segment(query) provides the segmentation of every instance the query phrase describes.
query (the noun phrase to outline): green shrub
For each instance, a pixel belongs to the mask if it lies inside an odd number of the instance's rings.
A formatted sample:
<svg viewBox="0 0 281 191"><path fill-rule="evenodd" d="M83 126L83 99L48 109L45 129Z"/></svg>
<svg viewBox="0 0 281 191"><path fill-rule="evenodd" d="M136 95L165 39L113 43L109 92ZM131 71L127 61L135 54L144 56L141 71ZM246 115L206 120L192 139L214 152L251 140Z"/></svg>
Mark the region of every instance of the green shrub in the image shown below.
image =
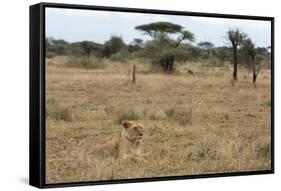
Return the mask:
<svg viewBox="0 0 281 191"><path fill-rule="evenodd" d="M207 60L205 60L207 61L203 63L202 66L205 67L223 67L224 66L224 62L216 58L211 58Z"/></svg>
<svg viewBox="0 0 281 191"><path fill-rule="evenodd" d="M110 56L110 60L113 61L124 62L125 64L130 57L130 53L126 50L121 50L120 52L113 54Z"/></svg>
<svg viewBox="0 0 281 191"><path fill-rule="evenodd" d="M68 57L66 63L67 66L69 67L73 67L87 69L103 69L107 67L107 65L102 59L92 56L90 57Z"/></svg>
<svg viewBox="0 0 281 191"><path fill-rule="evenodd" d="M110 58L111 61L116 61L114 62L118 61L116 62L122 62L126 63L127 61L127 59L120 54L118 52L117 54L113 54Z"/></svg>
<svg viewBox="0 0 281 191"><path fill-rule="evenodd" d="M56 53L48 51L46 51L46 58L52 58L56 56Z"/></svg>

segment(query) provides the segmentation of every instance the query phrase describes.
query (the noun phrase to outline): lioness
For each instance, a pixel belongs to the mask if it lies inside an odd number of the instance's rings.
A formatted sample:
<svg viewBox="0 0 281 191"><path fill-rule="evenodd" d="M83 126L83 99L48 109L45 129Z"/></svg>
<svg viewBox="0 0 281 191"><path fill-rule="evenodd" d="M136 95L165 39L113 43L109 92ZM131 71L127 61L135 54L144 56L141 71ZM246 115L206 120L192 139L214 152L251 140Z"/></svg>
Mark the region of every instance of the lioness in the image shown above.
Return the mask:
<svg viewBox="0 0 281 191"><path fill-rule="evenodd" d="M148 154L142 154L143 134L143 127L139 122L135 121L123 120L121 123L122 127L122 131L119 139L113 139L106 143L98 146L95 150L100 156L109 157L107 156L112 156L115 158L127 159L140 160L145 160L142 158Z"/></svg>

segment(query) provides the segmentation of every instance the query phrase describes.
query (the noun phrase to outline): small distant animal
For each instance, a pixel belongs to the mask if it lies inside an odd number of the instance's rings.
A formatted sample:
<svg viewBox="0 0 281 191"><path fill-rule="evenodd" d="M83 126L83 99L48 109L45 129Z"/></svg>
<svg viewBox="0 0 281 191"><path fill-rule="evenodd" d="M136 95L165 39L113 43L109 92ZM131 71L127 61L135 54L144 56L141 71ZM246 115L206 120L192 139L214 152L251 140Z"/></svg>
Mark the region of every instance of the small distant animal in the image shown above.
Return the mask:
<svg viewBox="0 0 281 191"><path fill-rule="evenodd" d="M187 72L189 73L187 74L196 75L198 74L198 72L190 70L189 68Z"/></svg>
<svg viewBox="0 0 281 191"><path fill-rule="evenodd" d="M96 147L95 151L96 151L98 155L105 157L109 157L111 156L115 158L126 159L131 159L139 161L144 159L143 157L149 155L147 154L143 154L142 151L144 133L143 129L144 129L143 125L136 121L124 120L121 122L122 130L119 139L113 139L107 142Z"/></svg>

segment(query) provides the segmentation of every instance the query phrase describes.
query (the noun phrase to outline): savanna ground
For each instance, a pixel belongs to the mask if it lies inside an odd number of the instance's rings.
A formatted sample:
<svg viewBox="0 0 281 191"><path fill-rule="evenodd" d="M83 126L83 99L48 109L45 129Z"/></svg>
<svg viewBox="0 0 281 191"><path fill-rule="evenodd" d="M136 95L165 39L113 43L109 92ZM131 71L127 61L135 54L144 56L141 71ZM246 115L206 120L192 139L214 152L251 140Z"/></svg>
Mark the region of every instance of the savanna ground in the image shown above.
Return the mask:
<svg viewBox="0 0 281 191"><path fill-rule="evenodd" d="M198 174L264 170L270 170L271 166L270 112L271 108L270 94L271 96L270 70L263 69L259 75L256 86L253 86L251 72L239 67L238 76L238 82L233 86L230 80L232 72L231 65L220 67L210 67L205 63L196 63L192 62L182 65L176 65L177 71L172 74L151 70L151 64L134 61L123 63L106 60L97 69L86 69L71 67L67 57L56 57L47 60L46 69L46 100L47 104L46 127L46 183L53 183L104 180ZM141 121L145 126L144 145L144 152L153 151L150 155L146 157L146 162L124 161L112 158L99 158L98 154L93 152L95 146L106 142L113 137L118 137L121 131L120 121L124 119L132 119ZM132 63L137 65L136 85L131 82ZM194 75L187 71L193 71Z"/></svg>

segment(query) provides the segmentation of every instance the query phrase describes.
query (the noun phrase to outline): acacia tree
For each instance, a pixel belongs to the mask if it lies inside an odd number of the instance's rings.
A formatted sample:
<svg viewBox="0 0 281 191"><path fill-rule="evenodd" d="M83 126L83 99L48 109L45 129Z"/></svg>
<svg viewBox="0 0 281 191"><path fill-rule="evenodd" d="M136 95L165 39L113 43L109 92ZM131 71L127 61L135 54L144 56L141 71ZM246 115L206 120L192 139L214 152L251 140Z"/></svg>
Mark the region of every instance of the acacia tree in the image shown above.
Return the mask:
<svg viewBox="0 0 281 191"><path fill-rule="evenodd" d="M179 51L177 51L182 41L186 40L193 41L194 41L194 34L189 31L185 30L184 31L182 26L180 25L168 22L157 22L153 23L136 26L135 29L144 32L144 34L149 35L152 39L153 40L147 43L147 48L149 48L150 53L154 58L157 57L156 60L157 63L160 64L164 71L173 71L174 69L174 62L177 55ZM175 39L173 39L169 36L172 34L178 34L178 37Z"/></svg>
<svg viewBox="0 0 281 191"><path fill-rule="evenodd" d="M128 46L129 53L130 52L134 52L138 51L142 49L144 44L143 45L143 40L139 38L135 38Z"/></svg>
<svg viewBox="0 0 281 191"><path fill-rule="evenodd" d="M199 47L207 52L207 57L209 57L211 52L212 48L214 48L214 47L213 43L206 41L205 41L198 43L198 45Z"/></svg>
<svg viewBox="0 0 281 191"><path fill-rule="evenodd" d="M138 47L139 48L141 48L143 45L143 40L139 38L135 38L132 43L134 45Z"/></svg>
<svg viewBox="0 0 281 191"><path fill-rule="evenodd" d="M105 57L109 57L113 54L116 54L117 53L126 47L126 45L123 41L121 37L116 36L112 36L109 40L104 43L103 52L103 56Z"/></svg>
<svg viewBox="0 0 281 191"><path fill-rule="evenodd" d="M90 58L91 53L94 51L99 49L98 45L95 43L91 41L83 41L79 43L81 44L80 45L83 50L88 58L89 56Z"/></svg>
<svg viewBox="0 0 281 191"><path fill-rule="evenodd" d="M243 41L246 37L246 34L239 31L239 29L231 30L231 29L227 32L227 36L230 42L231 42L233 53L233 80L237 81L237 64L238 66L237 57L237 50L240 45L241 47L241 45Z"/></svg>
<svg viewBox="0 0 281 191"><path fill-rule="evenodd" d="M256 80L261 68L256 68L257 63L256 58L256 51L255 46L251 39L249 38L248 38L243 41L243 48L246 52L250 59L250 63L252 66L253 78L253 82L255 85Z"/></svg>

